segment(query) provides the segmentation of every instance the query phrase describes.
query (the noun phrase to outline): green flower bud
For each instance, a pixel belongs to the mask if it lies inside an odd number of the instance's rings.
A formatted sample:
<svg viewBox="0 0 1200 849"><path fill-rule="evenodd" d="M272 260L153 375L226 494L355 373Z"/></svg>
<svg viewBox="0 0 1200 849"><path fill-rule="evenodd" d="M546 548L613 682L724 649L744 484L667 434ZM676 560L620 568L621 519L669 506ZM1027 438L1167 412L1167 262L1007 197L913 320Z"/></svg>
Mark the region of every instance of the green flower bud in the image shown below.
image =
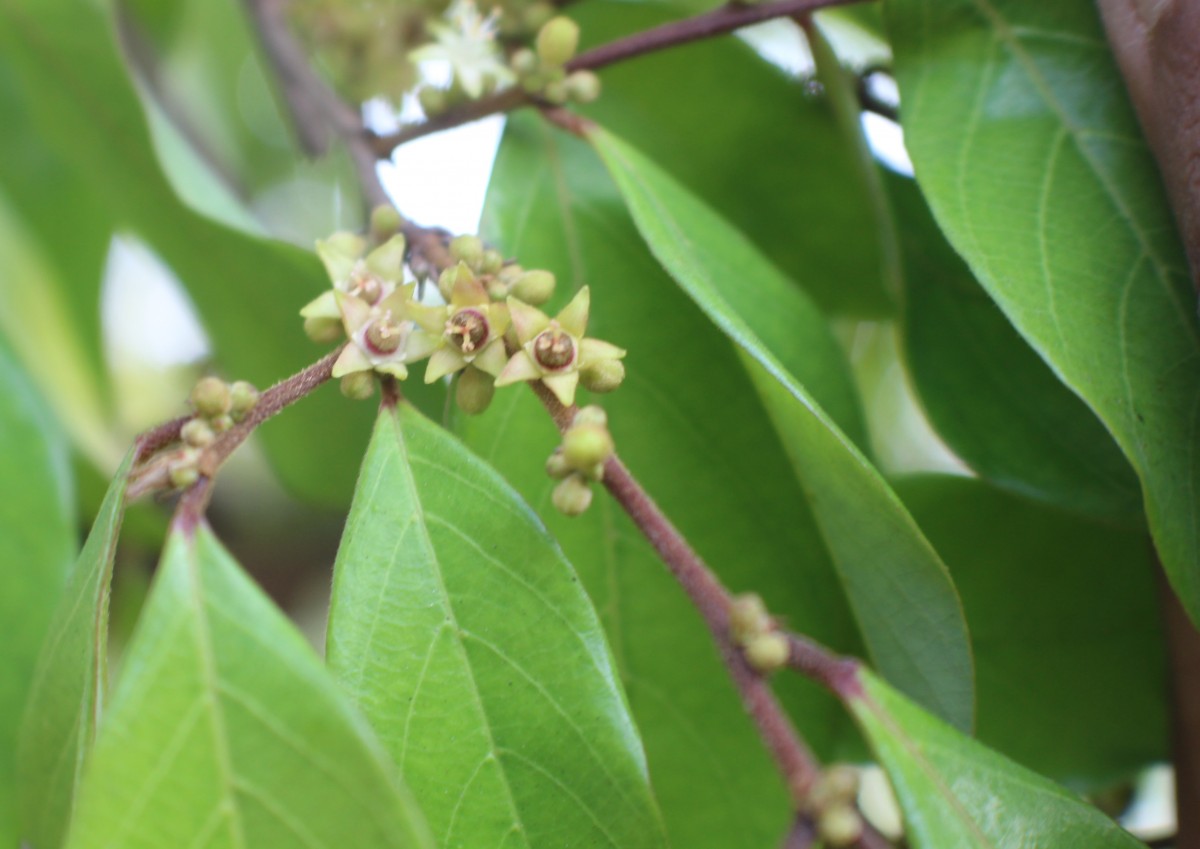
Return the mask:
<svg viewBox="0 0 1200 849"><path fill-rule="evenodd" d="M224 381L212 376L208 376L197 382L191 393L190 399L193 407L200 416L211 418L225 414L230 410L231 404L230 388Z"/></svg>
<svg viewBox="0 0 1200 849"><path fill-rule="evenodd" d="M499 279L491 279L486 284L486 290L489 298L493 301L502 302L508 297L510 291L507 285Z"/></svg>
<svg viewBox="0 0 1200 849"><path fill-rule="evenodd" d="M535 2L524 9L521 16L523 26L526 32L535 32L545 25L554 15L556 10L553 4L546 2Z"/></svg>
<svg viewBox="0 0 1200 849"><path fill-rule="evenodd" d="M526 273L525 269L518 263L512 262L503 266L497 274L497 278L507 286L511 286Z"/></svg>
<svg viewBox="0 0 1200 849"><path fill-rule="evenodd" d="M504 264L504 256L498 251L492 249L484 250L480 266L480 271L484 274L496 274L500 271Z"/></svg>
<svg viewBox="0 0 1200 849"><path fill-rule="evenodd" d="M255 406L258 402L260 394L254 385L246 381L236 381L230 386L231 400L231 416L236 421L241 421Z"/></svg>
<svg viewBox="0 0 1200 849"><path fill-rule="evenodd" d="M861 816L855 809L848 804L830 806L819 814L817 826L822 842L829 847L846 847L852 845L862 834L863 824Z"/></svg>
<svg viewBox="0 0 1200 849"><path fill-rule="evenodd" d="M529 270L520 275L512 284L512 294L519 299L530 305L539 306L547 302L553 296L556 285L556 279L554 274L545 270Z"/></svg>
<svg viewBox="0 0 1200 849"><path fill-rule="evenodd" d="M599 77L593 72L586 70L574 71L566 78L565 83L569 100L580 103L589 103L594 101L599 97L601 90L601 83Z"/></svg>
<svg viewBox="0 0 1200 849"><path fill-rule="evenodd" d="M572 420L572 426L589 425L594 425L602 427L606 427L607 423L607 415L602 407L595 405L589 405L578 409Z"/></svg>
<svg viewBox="0 0 1200 849"><path fill-rule="evenodd" d="M476 415L482 413L490 404L495 393L494 377L473 366L467 366L463 371L457 381L455 398L460 410L469 415Z"/></svg>
<svg viewBox="0 0 1200 849"><path fill-rule="evenodd" d="M399 231L402 225L402 220L400 214L392 205L382 204L373 209L370 216L370 231L375 240L382 243Z"/></svg>
<svg viewBox="0 0 1200 849"><path fill-rule="evenodd" d="M197 465L201 453L199 449L194 447L188 447L175 452L168 462L168 475L172 485L177 489L184 489L196 483L199 477Z"/></svg>
<svg viewBox="0 0 1200 849"><path fill-rule="evenodd" d="M562 480L575 471L564 457L562 452L562 448L558 447L552 455L547 459L546 466L546 472L549 477L558 480Z"/></svg>
<svg viewBox="0 0 1200 849"><path fill-rule="evenodd" d="M339 386L341 393L346 397L353 400L365 400L371 398L375 392L376 382L373 372L368 371L357 371L345 375L341 378Z"/></svg>
<svg viewBox="0 0 1200 849"><path fill-rule="evenodd" d="M580 372L580 380L583 386L590 391L600 394L610 392L618 388L625 378L626 371L622 361L614 359L603 359L590 364Z"/></svg>
<svg viewBox="0 0 1200 849"><path fill-rule="evenodd" d="M778 632L771 631L754 637L745 645L743 651L750 666L758 672L764 674L768 674L777 670L786 665L790 651L786 638Z"/></svg>
<svg viewBox="0 0 1200 849"><path fill-rule="evenodd" d="M569 97L569 93L565 81L557 80L548 83L544 86L541 92L541 97L548 102L554 105L562 105L566 103Z"/></svg>
<svg viewBox="0 0 1200 849"><path fill-rule="evenodd" d="M232 418L228 413L211 418L210 422L213 429L216 433L222 433L228 430L233 426L234 422Z"/></svg>
<svg viewBox="0 0 1200 849"><path fill-rule="evenodd" d="M444 300L449 303L457 277L457 266L445 269L439 276L438 281L438 289Z"/></svg>
<svg viewBox="0 0 1200 849"><path fill-rule="evenodd" d="M215 434L209 423L201 418L195 418L185 423L182 428L180 434L182 441L192 447L201 448L210 444L215 438Z"/></svg>
<svg viewBox="0 0 1200 849"><path fill-rule="evenodd" d="M577 470L583 472L603 463L613 454L614 446L612 437L605 426L592 424L573 425L565 432L563 440L563 455L568 464Z"/></svg>
<svg viewBox="0 0 1200 849"><path fill-rule="evenodd" d="M730 635L736 644L746 647L755 637L769 632L772 626L771 618L763 601L757 594L749 593L734 597L729 612L729 625Z"/></svg>
<svg viewBox="0 0 1200 849"><path fill-rule="evenodd" d="M304 332L312 341L323 344L337 341L344 336L344 327L339 319L322 316L312 316L304 319Z"/></svg>
<svg viewBox="0 0 1200 849"><path fill-rule="evenodd" d="M559 15L545 23L538 32L536 39L537 54L543 62L552 67L561 67L574 56L579 43L579 27L572 19Z"/></svg>
<svg viewBox="0 0 1200 849"><path fill-rule="evenodd" d="M855 767L844 764L834 764L825 769L813 793L815 807L823 808L838 804L852 804L857 797L859 786L859 772Z"/></svg>
<svg viewBox="0 0 1200 849"><path fill-rule="evenodd" d="M449 250L454 258L465 263L473 269L478 269L484 260L485 248L483 242L478 236L470 235L461 235L450 241Z"/></svg>
<svg viewBox="0 0 1200 849"><path fill-rule="evenodd" d="M448 105L447 92L443 89L431 86L423 86L417 92L418 101L426 117L433 117L445 111Z"/></svg>
<svg viewBox="0 0 1200 849"><path fill-rule="evenodd" d="M552 501L556 509L568 516L576 516L585 512L592 500L592 490L584 477L576 473L566 477L556 486L552 493Z"/></svg>
<svg viewBox="0 0 1200 849"><path fill-rule="evenodd" d="M514 72L523 77L534 73L537 69L539 64L537 56L529 48L521 48L515 52L510 59L510 66Z"/></svg>

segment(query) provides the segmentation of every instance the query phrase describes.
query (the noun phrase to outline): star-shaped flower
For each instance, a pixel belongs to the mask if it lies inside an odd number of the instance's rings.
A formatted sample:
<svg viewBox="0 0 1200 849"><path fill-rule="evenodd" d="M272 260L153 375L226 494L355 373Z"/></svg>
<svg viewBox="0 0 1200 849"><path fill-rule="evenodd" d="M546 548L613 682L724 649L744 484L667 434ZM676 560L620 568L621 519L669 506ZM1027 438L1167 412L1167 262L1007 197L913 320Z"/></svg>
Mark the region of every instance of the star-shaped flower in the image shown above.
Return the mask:
<svg viewBox="0 0 1200 849"><path fill-rule="evenodd" d="M453 282L448 306L428 307L417 304L410 305L410 313L422 330L437 337L436 348L433 352L425 376L426 383L430 383L444 376L458 371L470 364L494 377L500 374L508 359L502 339L509 326L508 307L492 302L483 284L465 264L460 262L453 270Z"/></svg>
<svg viewBox="0 0 1200 849"><path fill-rule="evenodd" d="M588 287L583 287L555 318L551 319L539 310L511 297L507 298L510 316L521 347L510 359L496 380L498 387L521 381L541 380L564 405L573 404L580 371L602 360L616 360L625 357L626 351L602 340L584 338L588 318L590 299Z"/></svg>
<svg viewBox="0 0 1200 849"><path fill-rule="evenodd" d="M337 292L359 299L369 306L375 306L394 293L403 283L403 265L406 246L403 235L396 235L363 257L366 243L362 237L342 232L317 242L316 251L323 262L334 286L301 309L304 318L319 318L342 319L342 310L338 305Z"/></svg>
<svg viewBox="0 0 1200 849"><path fill-rule="evenodd" d="M405 284L373 306L358 297L341 292L334 293L350 343L345 348L333 366L332 377L337 378L353 372L371 370L403 379L407 377L407 363L424 358L433 350L438 341L437 337L418 328L410 313L415 284Z"/></svg>
<svg viewBox="0 0 1200 849"><path fill-rule="evenodd" d="M514 78L495 42L495 35L498 12L494 11L485 17L480 14L472 0L456 0L446 12L449 24L431 23L429 27L437 40L410 53L409 58L415 61L443 60L449 63L455 79L470 98L475 99L502 83L510 82Z"/></svg>

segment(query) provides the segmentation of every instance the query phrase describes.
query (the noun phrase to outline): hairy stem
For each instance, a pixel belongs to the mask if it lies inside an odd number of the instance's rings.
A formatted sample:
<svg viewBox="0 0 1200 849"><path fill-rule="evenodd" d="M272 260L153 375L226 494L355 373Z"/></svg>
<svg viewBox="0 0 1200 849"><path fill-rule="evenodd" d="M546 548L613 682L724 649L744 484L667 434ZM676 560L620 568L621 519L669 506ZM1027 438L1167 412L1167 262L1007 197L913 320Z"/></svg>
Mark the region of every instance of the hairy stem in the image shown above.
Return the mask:
<svg viewBox="0 0 1200 849"><path fill-rule="evenodd" d="M732 3L693 17L672 22L618 39L585 52L566 63L566 71L597 70L629 59L696 41L726 34L749 25L776 18L789 17L828 7L846 4L857 0L780 0L776 2L747 5ZM492 115L531 105L549 105L516 87L450 109L426 121L387 135L373 137L374 150L381 157L386 157L397 147L407 142Z"/></svg>

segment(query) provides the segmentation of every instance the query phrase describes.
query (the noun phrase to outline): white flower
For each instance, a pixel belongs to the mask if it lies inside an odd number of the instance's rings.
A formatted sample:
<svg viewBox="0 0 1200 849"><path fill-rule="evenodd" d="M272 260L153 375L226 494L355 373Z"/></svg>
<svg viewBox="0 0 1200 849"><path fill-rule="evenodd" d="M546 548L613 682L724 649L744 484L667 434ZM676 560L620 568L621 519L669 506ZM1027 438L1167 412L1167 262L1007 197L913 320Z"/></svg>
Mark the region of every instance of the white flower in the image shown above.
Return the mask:
<svg viewBox="0 0 1200 849"><path fill-rule="evenodd" d="M480 14L473 0L456 0L446 11L447 23L434 23L429 26L437 40L410 53L410 59L421 62L442 60L449 63L455 79L470 98L477 98L501 84L511 82L514 78L495 42L497 10L485 17Z"/></svg>

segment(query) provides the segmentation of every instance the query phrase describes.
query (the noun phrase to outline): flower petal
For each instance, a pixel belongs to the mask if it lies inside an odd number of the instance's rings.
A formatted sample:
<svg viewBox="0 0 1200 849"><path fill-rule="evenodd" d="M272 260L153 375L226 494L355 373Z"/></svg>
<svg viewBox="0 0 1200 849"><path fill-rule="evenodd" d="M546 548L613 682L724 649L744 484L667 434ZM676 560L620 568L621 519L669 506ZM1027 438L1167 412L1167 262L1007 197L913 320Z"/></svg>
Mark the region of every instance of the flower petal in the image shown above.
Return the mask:
<svg viewBox="0 0 1200 849"><path fill-rule="evenodd" d="M508 310L519 340L522 345L526 344L549 326L550 320L546 315L536 308L528 305L510 296L507 300Z"/></svg>
<svg viewBox="0 0 1200 849"><path fill-rule="evenodd" d="M497 338L494 342L487 345L477 354L471 362L473 366L494 376L499 376L506 366L508 359L502 339Z"/></svg>
<svg viewBox="0 0 1200 849"><path fill-rule="evenodd" d="M446 345L434 352L430 359L425 375L425 383L431 383L446 375L462 369L467 364L460 351L450 345Z"/></svg>
<svg viewBox="0 0 1200 849"><path fill-rule="evenodd" d="M412 331L408 339L404 358L405 362L413 362L427 357L442 345L443 337L439 334L431 334L421 329L417 329Z"/></svg>
<svg viewBox="0 0 1200 849"><path fill-rule="evenodd" d="M579 380L579 375L577 371L543 377L543 382L565 406L573 405L575 393Z"/></svg>
<svg viewBox="0 0 1200 849"><path fill-rule="evenodd" d="M583 286L574 297L559 313L556 318L562 328L577 339L584 336L588 320L590 304L590 294L589 287Z"/></svg>
<svg viewBox="0 0 1200 849"><path fill-rule="evenodd" d="M426 305L416 301L410 301L407 306L408 315L418 326L428 333L439 336L444 332L445 323L449 315L449 309L445 306L434 306Z"/></svg>
<svg viewBox="0 0 1200 849"><path fill-rule="evenodd" d="M358 345L352 343L347 345L334 363L331 374L334 379L354 372L370 370L373 366L367 356Z"/></svg>
<svg viewBox="0 0 1200 849"><path fill-rule="evenodd" d="M325 318L342 319L342 314L338 306L334 290L330 289L324 292L300 310L300 315L305 318Z"/></svg>
<svg viewBox="0 0 1200 849"><path fill-rule="evenodd" d="M381 245L373 250L366 256L365 261L368 268L374 275L389 282L399 284L403 279L403 267L406 243L403 235L397 234Z"/></svg>
<svg viewBox="0 0 1200 849"><path fill-rule="evenodd" d="M408 372L406 365L402 362L394 361L385 363L375 366L375 371L379 373L391 375L399 380L403 380L407 378Z"/></svg>
<svg viewBox="0 0 1200 849"><path fill-rule="evenodd" d="M490 302L486 289L474 274L464 264L460 262L450 299L451 305L456 308L484 305Z"/></svg>
<svg viewBox="0 0 1200 849"><path fill-rule="evenodd" d="M608 359L621 359L628 353L623 349L602 340L586 338L580 342L580 369L599 360Z"/></svg>
<svg viewBox="0 0 1200 849"><path fill-rule="evenodd" d="M316 252L321 259L331 279L335 284L342 283L348 280L355 264L365 247L365 241L359 236L346 232L338 232L326 239L316 241Z"/></svg>
<svg viewBox="0 0 1200 849"><path fill-rule="evenodd" d="M498 303L491 303L487 308L487 315L492 335L498 337L503 336L507 331L511 323L511 319L508 307L504 304Z"/></svg>
<svg viewBox="0 0 1200 849"><path fill-rule="evenodd" d="M372 319L372 308L364 301L356 297L339 292L334 292L335 296L347 334L352 336Z"/></svg>
<svg viewBox="0 0 1200 849"><path fill-rule="evenodd" d="M496 379L496 386L500 387L518 382L538 379L542 377L542 371L526 351L520 349L509 360Z"/></svg>

